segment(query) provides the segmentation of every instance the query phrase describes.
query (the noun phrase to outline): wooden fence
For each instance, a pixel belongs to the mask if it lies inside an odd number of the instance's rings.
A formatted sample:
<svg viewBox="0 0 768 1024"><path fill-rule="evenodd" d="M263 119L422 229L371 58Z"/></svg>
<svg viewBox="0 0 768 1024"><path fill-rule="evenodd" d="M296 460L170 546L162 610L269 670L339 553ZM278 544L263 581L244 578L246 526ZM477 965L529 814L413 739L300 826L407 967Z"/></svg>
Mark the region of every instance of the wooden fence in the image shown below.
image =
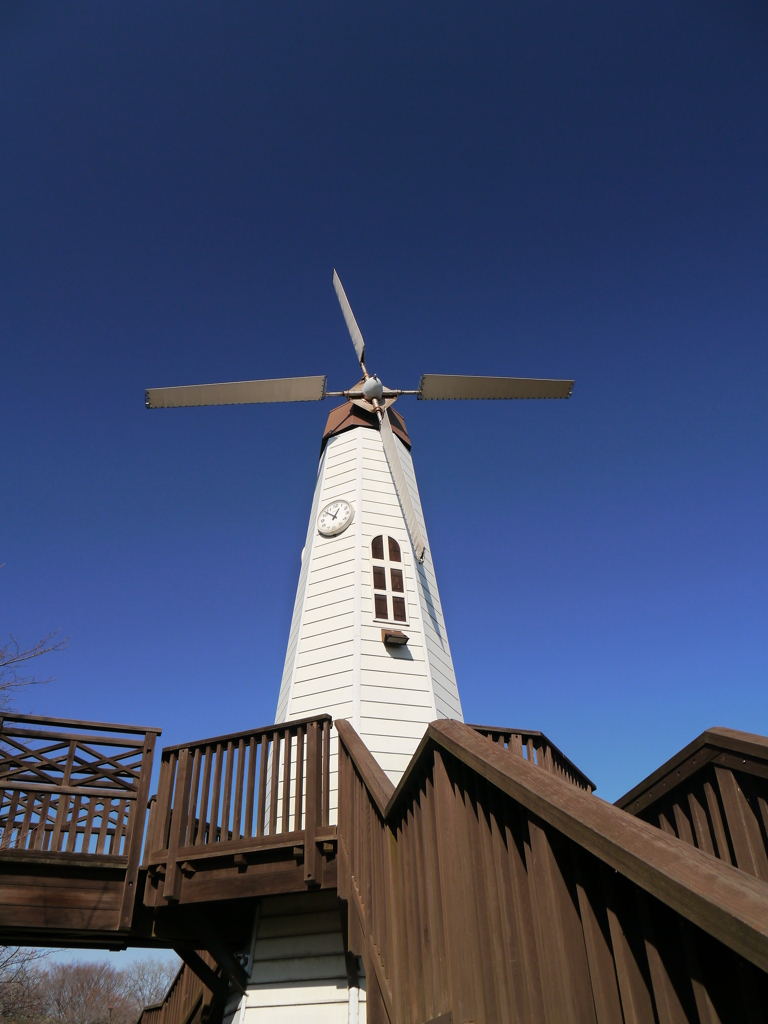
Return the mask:
<svg viewBox="0 0 768 1024"><path fill-rule="evenodd" d="M757 735L714 727L706 731L619 800L616 805L673 835L768 883L768 739Z"/></svg>
<svg viewBox="0 0 768 1024"><path fill-rule="evenodd" d="M320 841L329 838L330 761L330 716L323 715L163 749L157 799L152 801L144 861L151 874L163 876L161 896L166 901L180 900L184 876L191 877L208 861L228 855L236 867L245 867L249 854L300 846L306 884L320 883L322 870ZM211 898L228 898L225 885L220 894L212 891ZM145 892L145 903L154 895L149 887Z"/></svg>
<svg viewBox="0 0 768 1024"><path fill-rule="evenodd" d="M349 948L365 959L369 1024L421 1024L438 1019L445 1022L546 1022L550 1024L662 1024L765 1021L768 994L768 886L708 855L508 752L460 722L433 722L396 791L348 722L339 722L339 895L348 902Z"/></svg>
<svg viewBox="0 0 768 1024"><path fill-rule="evenodd" d="M593 792L597 789L593 781L578 769L574 763L540 731L509 729L491 726L471 725L469 727L510 752L526 759L531 763L541 767L553 774L588 792Z"/></svg>
<svg viewBox="0 0 768 1024"><path fill-rule="evenodd" d="M210 1024L220 1020L223 1001L220 994L221 982L217 984L217 974L218 966L212 956L205 950L197 950L196 955L200 961L211 973L211 983L215 989L210 989L186 963L181 966L162 1001L157 1004L145 1007L140 1016L137 1024L202 1024L206 1021Z"/></svg>
<svg viewBox="0 0 768 1024"><path fill-rule="evenodd" d="M137 881L154 749L159 729L5 713L0 719L0 858L10 864L41 863L52 855L66 855L70 864L78 863L107 870L125 870L119 916L111 927L130 928ZM69 892L70 905L74 905L75 893Z"/></svg>

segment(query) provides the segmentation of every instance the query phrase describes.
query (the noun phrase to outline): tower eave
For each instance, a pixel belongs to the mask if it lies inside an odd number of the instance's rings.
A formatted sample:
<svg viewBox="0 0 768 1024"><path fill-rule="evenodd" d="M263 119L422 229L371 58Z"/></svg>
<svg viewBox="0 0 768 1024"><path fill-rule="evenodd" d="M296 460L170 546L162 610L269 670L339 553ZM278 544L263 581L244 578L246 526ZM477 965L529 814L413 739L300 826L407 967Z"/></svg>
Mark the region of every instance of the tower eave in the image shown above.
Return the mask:
<svg viewBox="0 0 768 1024"><path fill-rule="evenodd" d="M330 410L322 439L320 453L321 457L329 438L358 427L366 427L371 429L378 430L378 421L376 415L348 401ZM411 444L408 432L403 417L389 405L386 411L389 418L393 433L397 436L410 451Z"/></svg>

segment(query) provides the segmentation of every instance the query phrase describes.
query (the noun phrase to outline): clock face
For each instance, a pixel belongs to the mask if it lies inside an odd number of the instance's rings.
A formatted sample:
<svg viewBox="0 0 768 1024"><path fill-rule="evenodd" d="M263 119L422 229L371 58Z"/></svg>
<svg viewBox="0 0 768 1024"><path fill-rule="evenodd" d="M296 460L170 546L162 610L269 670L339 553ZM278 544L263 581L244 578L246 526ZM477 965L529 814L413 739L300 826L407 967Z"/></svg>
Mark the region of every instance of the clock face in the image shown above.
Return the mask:
<svg viewBox="0 0 768 1024"><path fill-rule="evenodd" d="M318 530L322 536L333 536L342 532L351 523L354 513L350 504L343 500L336 500L324 507L318 518Z"/></svg>

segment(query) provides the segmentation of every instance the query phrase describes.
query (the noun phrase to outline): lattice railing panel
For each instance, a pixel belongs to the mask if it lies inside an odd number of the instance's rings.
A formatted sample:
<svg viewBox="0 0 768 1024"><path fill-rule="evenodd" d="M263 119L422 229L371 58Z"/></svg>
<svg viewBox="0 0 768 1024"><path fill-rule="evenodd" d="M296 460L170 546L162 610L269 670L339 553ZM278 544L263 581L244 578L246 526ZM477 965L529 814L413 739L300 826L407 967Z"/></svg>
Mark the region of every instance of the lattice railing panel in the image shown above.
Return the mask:
<svg viewBox="0 0 768 1024"><path fill-rule="evenodd" d="M121 856L126 855L125 842L135 801L107 797L14 790L0 790L0 849L33 850Z"/></svg>
<svg viewBox="0 0 768 1024"><path fill-rule="evenodd" d="M133 857L139 849L144 827L147 788L157 730L30 716L4 716L0 721L0 851L33 851L129 858L134 824L140 832Z"/></svg>

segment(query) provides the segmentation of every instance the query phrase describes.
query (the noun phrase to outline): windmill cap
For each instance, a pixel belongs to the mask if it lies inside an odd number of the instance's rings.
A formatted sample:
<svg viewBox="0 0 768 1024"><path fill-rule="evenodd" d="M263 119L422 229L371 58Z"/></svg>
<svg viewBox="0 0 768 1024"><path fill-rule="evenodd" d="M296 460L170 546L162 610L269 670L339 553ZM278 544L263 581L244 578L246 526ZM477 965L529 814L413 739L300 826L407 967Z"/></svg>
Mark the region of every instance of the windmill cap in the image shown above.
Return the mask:
<svg viewBox="0 0 768 1024"><path fill-rule="evenodd" d="M376 414L368 411L348 401L343 404L334 408L330 411L323 435L321 446L321 456L329 439L348 430L358 427L366 427L371 429L378 430L379 426ZM411 443L403 417L390 406L386 411L393 432L406 446L410 451Z"/></svg>

